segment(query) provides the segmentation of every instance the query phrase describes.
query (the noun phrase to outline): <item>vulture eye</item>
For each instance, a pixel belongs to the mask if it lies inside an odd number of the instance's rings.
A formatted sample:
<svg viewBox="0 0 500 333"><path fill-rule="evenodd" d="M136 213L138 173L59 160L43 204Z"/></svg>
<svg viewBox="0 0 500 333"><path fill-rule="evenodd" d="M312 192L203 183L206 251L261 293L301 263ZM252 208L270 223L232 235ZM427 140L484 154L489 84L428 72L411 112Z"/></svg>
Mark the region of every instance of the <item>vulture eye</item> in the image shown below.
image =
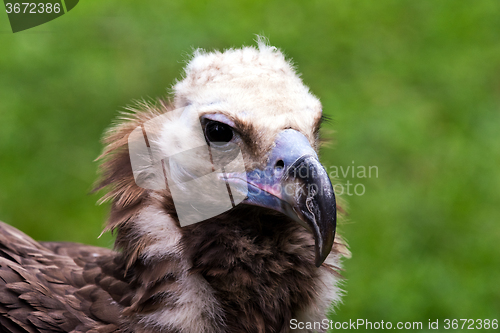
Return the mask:
<svg viewBox="0 0 500 333"><path fill-rule="evenodd" d="M210 143L217 146L221 146L231 141L233 137L233 131L231 127L223 123L215 121L208 121L205 127L205 134L208 141Z"/></svg>

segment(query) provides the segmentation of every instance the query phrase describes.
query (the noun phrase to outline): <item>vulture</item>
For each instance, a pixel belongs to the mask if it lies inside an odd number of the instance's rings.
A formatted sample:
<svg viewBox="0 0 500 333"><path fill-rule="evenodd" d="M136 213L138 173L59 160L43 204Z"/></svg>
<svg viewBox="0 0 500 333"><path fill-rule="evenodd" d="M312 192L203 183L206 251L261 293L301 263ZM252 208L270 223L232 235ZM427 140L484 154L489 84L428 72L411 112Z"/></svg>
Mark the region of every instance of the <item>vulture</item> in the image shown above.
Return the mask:
<svg viewBox="0 0 500 333"><path fill-rule="evenodd" d="M11 226L0 222L0 332L121 332L206 333L237 332L325 332L325 326L318 327L342 296L340 268L342 257L349 257L347 245L336 233L337 213L342 210L336 201L333 187L325 168L319 163L320 126L324 118L320 101L309 90L281 51L260 39L258 45L222 51L196 51L185 67L183 78L174 83L171 97L153 102L138 102L105 133L103 154L99 157L101 174L95 189L106 193L101 200L111 202L110 214L103 232L110 231L116 235L114 250L75 243L53 242L38 242Z"/></svg>

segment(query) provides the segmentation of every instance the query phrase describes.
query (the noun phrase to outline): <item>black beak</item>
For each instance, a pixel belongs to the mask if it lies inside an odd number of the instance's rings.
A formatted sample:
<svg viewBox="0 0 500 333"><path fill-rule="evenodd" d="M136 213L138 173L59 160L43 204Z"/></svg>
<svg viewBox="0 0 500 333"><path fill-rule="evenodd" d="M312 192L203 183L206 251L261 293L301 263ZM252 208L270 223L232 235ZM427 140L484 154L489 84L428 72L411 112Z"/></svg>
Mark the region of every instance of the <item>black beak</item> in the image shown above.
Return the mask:
<svg viewBox="0 0 500 333"><path fill-rule="evenodd" d="M275 141L275 146L269 156L269 162L264 170L254 170L247 172L248 196L243 202L249 204L270 208L283 213L313 232L315 239L315 263L318 268L324 261L330 252L334 242L336 226L336 202L333 187L326 171L319 161L317 155L304 135L294 130L289 129L280 133Z"/></svg>

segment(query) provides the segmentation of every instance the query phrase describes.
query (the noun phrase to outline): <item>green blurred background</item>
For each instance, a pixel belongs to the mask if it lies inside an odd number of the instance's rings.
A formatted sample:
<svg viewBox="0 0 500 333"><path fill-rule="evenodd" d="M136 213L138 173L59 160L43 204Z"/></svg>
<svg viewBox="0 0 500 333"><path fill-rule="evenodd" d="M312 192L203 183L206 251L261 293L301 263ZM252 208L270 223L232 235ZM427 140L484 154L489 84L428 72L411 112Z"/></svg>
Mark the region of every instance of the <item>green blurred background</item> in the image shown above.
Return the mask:
<svg viewBox="0 0 500 333"><path fill-rule="evenodd" d="M255 34L263 34L296 63L304 81L321 100L326 114L332 118L322 133L333 141L321 151L325 166L378 166L378 177L341 177L341 183L364 184L365 195L342 195L349 203L349 218L339 229L349 242L354 257L345 261L345 298L331 318L337 321L362 318L372 321L423 321L425 329L429 320L449 318L500 319L500 137L500 1L468 1L344 1L97 1L83 0L69 13L42 26L12 34L6 13L0 15L0 218L39 240L66 240L111 247L113 239L109 234L97 239L109 207L96 205L99 195L89 194L97 174L94 159L101 152L100 136L124 107L136 99L162 97L180 73L193 48L220 49L254 44Z"/></svg>

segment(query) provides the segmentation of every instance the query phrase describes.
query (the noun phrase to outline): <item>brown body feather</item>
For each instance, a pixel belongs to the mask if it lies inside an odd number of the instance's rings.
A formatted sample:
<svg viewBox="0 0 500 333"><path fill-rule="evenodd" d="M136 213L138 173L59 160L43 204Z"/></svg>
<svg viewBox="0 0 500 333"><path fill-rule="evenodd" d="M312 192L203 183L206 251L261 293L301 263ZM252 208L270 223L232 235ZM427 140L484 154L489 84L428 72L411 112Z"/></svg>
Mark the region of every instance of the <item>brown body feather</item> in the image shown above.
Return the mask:
<svg viewBox="0 0 500 333"><path fill-rule="evenodd" d="M107 268L111 272L119 274L114 261L115 253L110 250L77 244L67 243L38 243L16 229L1 222L0 230L0 326L3 332L118 332L126 326L120 313L127 301L123 296L127 294L129 284L104 272Z"/></svg>

